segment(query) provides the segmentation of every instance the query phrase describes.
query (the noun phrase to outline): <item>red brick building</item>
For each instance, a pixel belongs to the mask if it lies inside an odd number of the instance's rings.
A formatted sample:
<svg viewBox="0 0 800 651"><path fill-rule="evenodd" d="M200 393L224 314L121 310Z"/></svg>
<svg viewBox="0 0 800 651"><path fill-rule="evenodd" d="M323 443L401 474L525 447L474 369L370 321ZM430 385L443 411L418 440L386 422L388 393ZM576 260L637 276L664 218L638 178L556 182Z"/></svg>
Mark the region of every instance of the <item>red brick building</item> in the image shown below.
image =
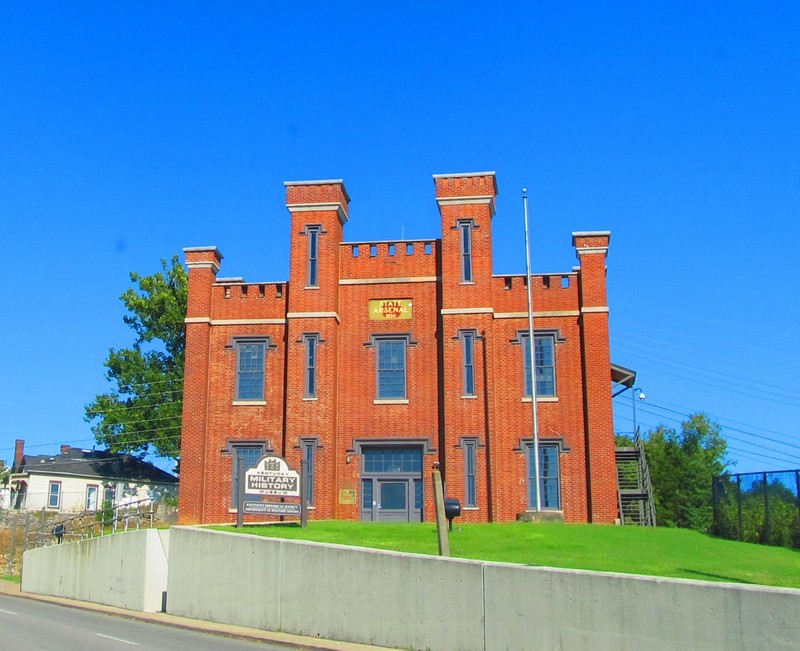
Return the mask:
<svg viewBox="0 0 800 651"><path fill-rule="evenodd" d="M229 522L235 520L236 458L254 461L267 451L283 457L297 470L304 458L310 466L305 480L312 519L434 520L431 475L435 463L441 468L448 496L460 498L466 522L509 521L531 512L536 505L526 279L524 275L492 275L492 226L497 190L494 172L433 176L442 225L442 239L344 242L343 231L349 215L349 196L341 180L286 182L287 207L291 216L290 266L288 282L246 283L240 278L217 278L222 256L215 247L186 248L189 285L179 513L183 523ZM580 265L569 272L533 276L535 367L540 443L539 487L541 507L571 522L613 523L618 516L606 283L607 232L580 232L571 234Z"/></svg>

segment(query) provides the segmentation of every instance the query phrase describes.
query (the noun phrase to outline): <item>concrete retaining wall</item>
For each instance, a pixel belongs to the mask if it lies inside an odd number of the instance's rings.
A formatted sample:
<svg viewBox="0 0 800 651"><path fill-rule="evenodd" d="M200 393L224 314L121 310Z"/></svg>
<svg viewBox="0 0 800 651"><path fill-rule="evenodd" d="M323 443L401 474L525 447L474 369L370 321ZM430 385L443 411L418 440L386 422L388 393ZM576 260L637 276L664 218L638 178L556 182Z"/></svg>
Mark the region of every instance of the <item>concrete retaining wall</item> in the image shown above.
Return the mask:
<svg viewBox="0 0 800 651"><path fill-rule="evenodd" d="M800 590L772 588L531 567L421 556L305 542L285 541L185 527L173 527L167 540L163 532L141 531L30 551L25 556L22 589L141 610L159 610L162 589L168 589L167 611L176 615L271 630L407 649L485 651L532 649L615 651L796 649L800 633ZM167 577L165 549L169 552L169 572Z"/></svg>
<svg viewBox="0 0 800 651"><path fill-rule="evenodd" d="M465 651L539 649L617 651L646 649L650 651L701 650L796 649L800 635L800 590L783 589L520 566L402 554L304 542L271 540L250 536L179 527L172 529L168 611L177 615L391 647Z"/></svg>
<svg viewBox="0 0 800 651"><path fill-rule="evenodd" d="M486 631L486 649L568 649L669 651L682 650L724 651L752 649L797 649L800 632L800 590L783 589L582 571L524 567L487 563L484 567L484 591Z"/></svg>
<svg viewBox="0 0 800 651"><path fill-rule="evenodd" d="M482 564L455 560L445 562L435 557L403 554L305 542L271 540L260 537L177 527L172 529L167 611L176 615L327 638L387 646L420 649L483 649Z"/></svg>
<svg viewBox="0 0 800 651"><path fill-rule="evenodd" d="M98 603L145 612L156 612L162 609L162 594L167 588L169 531L152 529L130 532L29 550L24 554L21 590L26 592L56 596Z"/></svg>

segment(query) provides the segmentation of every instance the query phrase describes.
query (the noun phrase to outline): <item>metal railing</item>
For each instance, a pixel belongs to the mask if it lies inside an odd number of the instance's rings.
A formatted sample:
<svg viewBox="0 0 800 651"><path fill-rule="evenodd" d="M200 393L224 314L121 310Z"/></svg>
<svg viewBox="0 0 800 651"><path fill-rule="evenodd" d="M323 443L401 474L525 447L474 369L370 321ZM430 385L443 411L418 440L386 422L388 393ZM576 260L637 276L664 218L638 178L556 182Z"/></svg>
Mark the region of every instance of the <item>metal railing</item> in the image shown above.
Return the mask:
<svg viewBox="0 0 800 651"><path fill-rule="evenodd" d="M618 484L619 510L621 524L636 524L646 526L656 526L656 514L651 479L645 453L644 443L637 428L633 438L633 447L627 448L623 447L617 448Z"/></svg>
<svg viewBox="0 0 800 651"><path fill-rule="evenodd" d="M144 499L116 507L108 506L96 511L87 511L67 517L60 515L53 518L43 518L27 531L25 542L26 549L103 536L123 531L153 528L158 510L158 502L151 499Z"/></svg>

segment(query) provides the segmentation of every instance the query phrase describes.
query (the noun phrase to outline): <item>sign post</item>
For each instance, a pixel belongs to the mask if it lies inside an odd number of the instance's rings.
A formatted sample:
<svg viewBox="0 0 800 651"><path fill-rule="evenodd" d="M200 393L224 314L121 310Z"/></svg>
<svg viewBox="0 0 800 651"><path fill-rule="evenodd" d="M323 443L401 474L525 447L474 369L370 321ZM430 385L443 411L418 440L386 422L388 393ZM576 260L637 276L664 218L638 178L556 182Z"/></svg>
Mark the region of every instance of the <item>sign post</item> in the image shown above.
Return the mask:
<svg viewBox="0 0 800 651"><path fill-rule="evenodd" d="M439 556L450 557L450 549L447 523L445 514L443 485L440 471L436 463L432 475L436 516Z"/></svg>

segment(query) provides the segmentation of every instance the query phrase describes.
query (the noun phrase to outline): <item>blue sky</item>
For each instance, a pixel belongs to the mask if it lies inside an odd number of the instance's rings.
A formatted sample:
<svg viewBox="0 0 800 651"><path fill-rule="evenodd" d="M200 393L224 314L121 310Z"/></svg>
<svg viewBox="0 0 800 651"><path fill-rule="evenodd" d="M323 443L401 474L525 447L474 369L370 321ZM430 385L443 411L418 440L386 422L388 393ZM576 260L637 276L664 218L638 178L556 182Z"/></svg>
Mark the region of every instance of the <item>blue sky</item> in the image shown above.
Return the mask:
<svg viewBox="0 0 800 651"><path fill-rule="evenodd" d="M795 345L800 277L795 231L800 209L800 6L797 2L573 3L447 3L77 2L0 4L0 208L4 288L0 327L0 459L12 460L14 439L23 438L30 453L56 452L60 443L93 444L82 406L109 389L103 365L108 349L132 343L119 296L130 284L129 272L151 273L185 246L217 245L225 256L221 274L256 281L284 280L288 273L288 216L282 181L343 177L352 198L347 240L438 237L440 232L431 174L496 170L500 192L494 225L495 273L524 273L521 188L529 188L534 272L569 271L577 262L569 240L572 230L612 230L608 266L613 360L636 370L647 399L637 406L641 426L677 425L691 412L704 410L724 427L735 471L800 468L800 356ZM615 400L618 431L633 429L630 396Z"/></svg>

